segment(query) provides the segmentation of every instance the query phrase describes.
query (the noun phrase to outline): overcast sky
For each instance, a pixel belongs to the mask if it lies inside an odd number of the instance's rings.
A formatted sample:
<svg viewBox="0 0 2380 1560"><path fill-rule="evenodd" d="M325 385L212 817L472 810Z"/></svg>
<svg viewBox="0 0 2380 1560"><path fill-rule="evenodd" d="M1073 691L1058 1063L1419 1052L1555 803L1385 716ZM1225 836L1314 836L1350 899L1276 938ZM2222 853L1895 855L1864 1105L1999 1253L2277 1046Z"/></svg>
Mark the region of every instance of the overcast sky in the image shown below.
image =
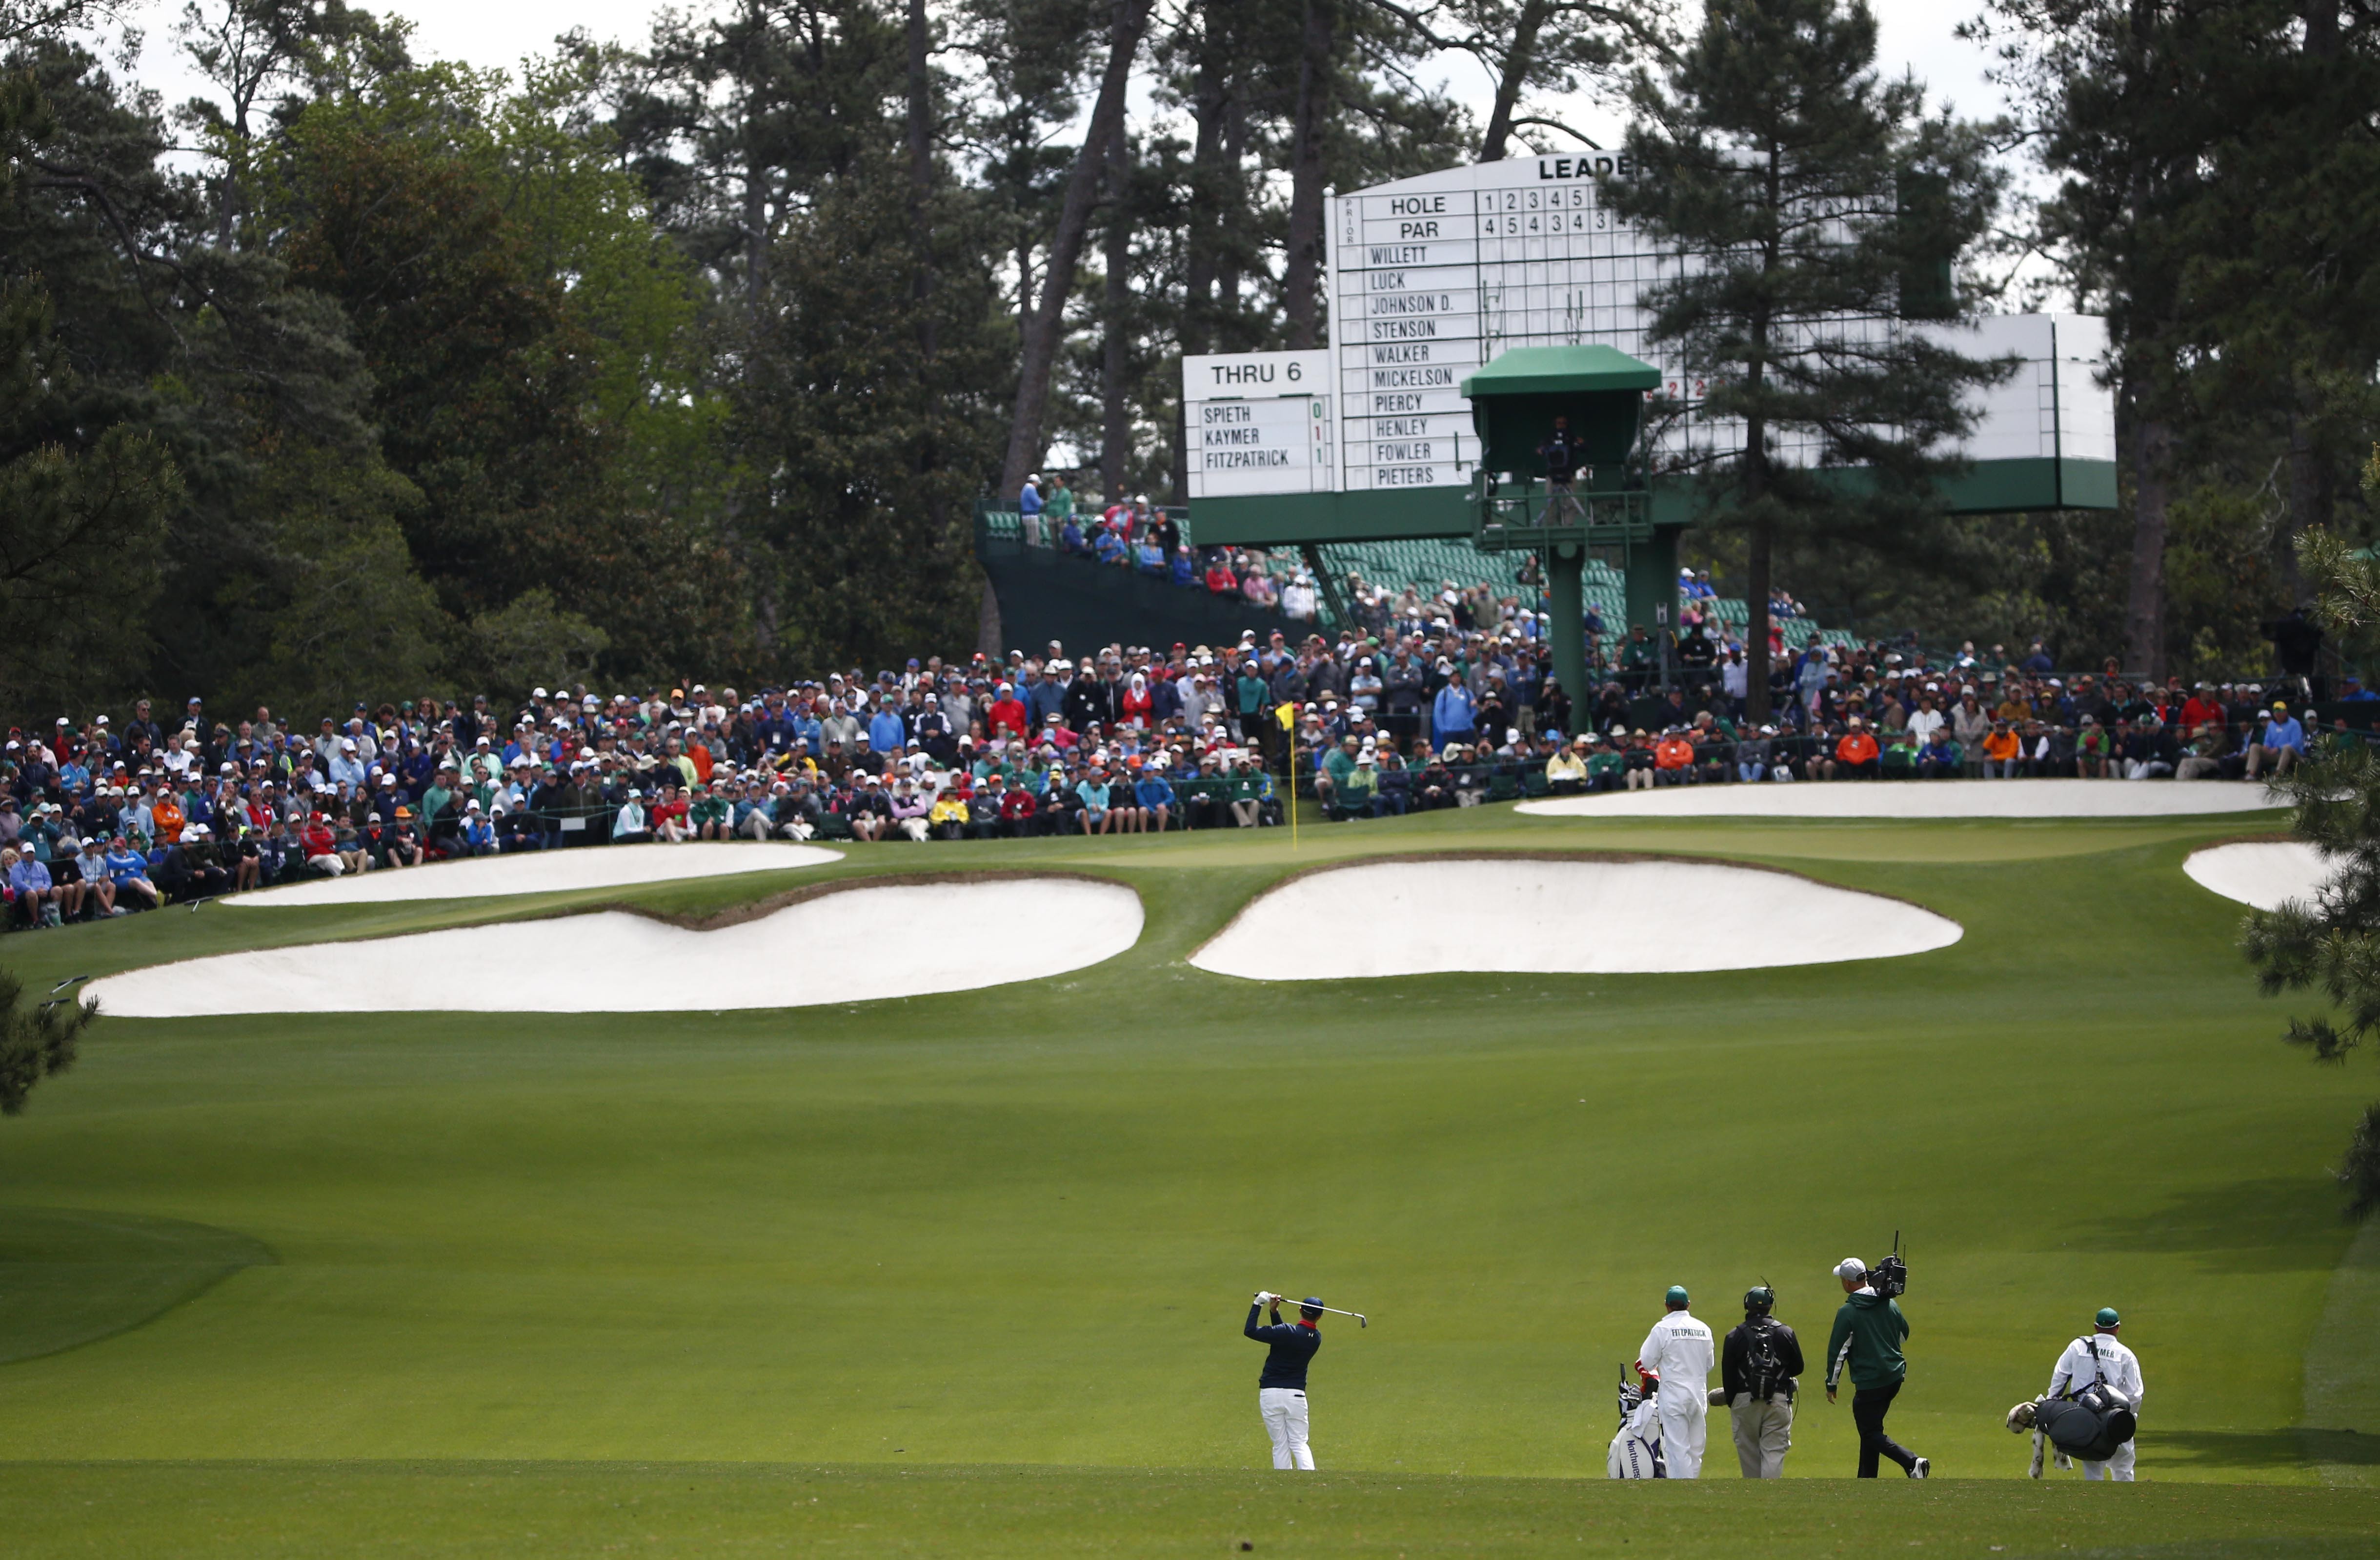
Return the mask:
<svg viewBox="0 0 2380 1560"><path fill-rule="evenodd" d="M416 23L415 50L418 56L462 59L480 67L511 67L526 54L545 51L558 33L580 27L601 39L634 43L645 40L656 5L650 0L400 0L377 5L366 0L367 9L407 16ZM1889 70L1912 69L1938 99L1948 99L1966 116L1985 117L2004 111L2001 97L1983 79L1984 55L1951 34L1955 23L1980 8L1980 0L1870 0L1881 22L1880 63ZM139 75L173 103L197 91L172 45L172 23L181 9L180 0L149 0L132 18L149 35ZM1465 60L1447 67L1448 84L1485 115L1488 85L1474 63ZM1589 110L1579 114L1582 127L1608 144L1615 134L1616 119Z"/></svg>

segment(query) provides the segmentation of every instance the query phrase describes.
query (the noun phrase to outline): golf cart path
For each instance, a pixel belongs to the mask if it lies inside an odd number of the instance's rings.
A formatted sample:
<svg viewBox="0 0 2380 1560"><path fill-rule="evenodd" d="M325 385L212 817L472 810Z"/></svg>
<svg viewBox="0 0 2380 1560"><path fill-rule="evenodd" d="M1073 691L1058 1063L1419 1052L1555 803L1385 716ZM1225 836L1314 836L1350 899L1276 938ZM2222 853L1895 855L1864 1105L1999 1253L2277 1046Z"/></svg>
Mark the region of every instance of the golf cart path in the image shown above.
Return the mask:
<svg viewBox="0 0 2380 1560"><path fill-rule="evenodd" d="M2271 810L2280 806L2260 784L2245 782L2032 779L2017 780L1956 780L1752 782L1665 787L1649 791L1618 792L1523 802L1517 812L1558 818L1730 816L1826 818L2001 818L2165 817Z"/></svg>
<svg viewBox="0 0 2380 1560"><path fill-rule="evenodd" d="M1145 919L1138 894L1123 885L1070 877L1019 877L974 882L868 885L821 894L751 920L702 932L618 911L211 956L128 972L90 987L110 1015L157 1018L249 1013L405 1011L693 1012L868 1001L972 989L1050 977L1105 961L1136 943Z"/></svg>
<svg viewBox="0 0 2380 1560"><path fill-rule="evenodd" d="M1920 953L1952 945L1964 934L1958 923L1914 905L1769 869L1691 862L1455 858L1359 864L1303 874L1261 895L1188 961L1209 972L1267 981L1343 979L1448 973L1638 973L1706 972L1809 964Z"/></svg>
<svg viewBox="0 0 2380 1560"><path fill-rule="evenodd" d="M664 844L570 848L461 860L321 879L223 898L221 904L244 907L305 908L327 905L486 898L622 887L827 865L841 859L841 853L806 844L708 841Z"/></svg>

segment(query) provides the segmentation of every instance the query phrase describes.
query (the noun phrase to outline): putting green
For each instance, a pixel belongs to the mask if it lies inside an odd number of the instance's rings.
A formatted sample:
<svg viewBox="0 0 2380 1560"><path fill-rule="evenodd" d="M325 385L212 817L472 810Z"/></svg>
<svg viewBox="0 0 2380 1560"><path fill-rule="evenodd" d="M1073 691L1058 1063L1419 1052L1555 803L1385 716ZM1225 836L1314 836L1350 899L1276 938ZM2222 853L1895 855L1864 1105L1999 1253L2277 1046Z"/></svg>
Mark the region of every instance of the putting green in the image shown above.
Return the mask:
<svg viewBox="0 0 2380 1560"><path fill-rule="evenodd" d="M635 973L685 991L684 1015L298 1015L102 1022L79 1064L0 1129L0 1175L12 1203L207 1225L275 1252L127 1332L0 1370L0 1488L55 1504L42 1529L62 1551L114 1501L208 1504L235 1535L286 1502L400 1511L480 1489L629 1492L620 1463L839 1464L929 1548L935 1506L892 1465L983 1465L927 1475L962 1506L995 1464L1170 1468L1169 1475L1002 1473L1065 1493L1017 1507L1015 1544L1132 1518L1169 1533L1167 1487L1211 1515L1283 1498L1231 1472L1264 1462L1245 1297L1260 1285L1367 1310L1368 1332L1333 1322L1314 1375L1314 1435L1341 1524L1412 1476L1500 1535L1579 1475L1600 1477L1613 1379L1677 1281L1722 1325L1748 1283L1773 1280L1783 1318L1824 1341L1836 1259L1909 1239L1912 1378L1892 1426L1947 1478L2019 1478L2025 1448L1999 1426L2098 1304L2119 1305L2148 1376L2143 1480L2317 1484L2380 1429L2304 1419L2305 1362L2350 1237L2325 1171L2375 1083L2367 1070L2318 1070L2277 1041L2285 1006L2260 1000L2233 944L2240 911L2180 875L2192 848L2272 830L2272 817L2059 824L1546 820L1486 809L1286 834L859 848L800 881L914 871L1057 869L1109 876L1140 891L1148 924L1127 953L1057 979L954 995L779 1012L705 1012L701 961ZM1254 895L1298 865L1434 850L1652 851L1785 864L1828 883L1911 900L1962 925L1957 945L1908 958L1706 975L1459 975L1266 986L1205 974L1184 961ZM26 985L227 949L483 923L611 900L698 915L788 886L757 876L504 903L161 914L7 940ZM2371 1530L2369 1491L2258 1493L2236 1533L2180 1503L2138 1533L2092 1531L2093 1544ZM1848 1473L1854 1433L1814 1392L1795 1430L1792 1479ZM313 1459L490 1459L485 1471L304 1472ZM779 1500L759 1471L695 1479L729 1508ZM1077 927L987 925L988 939L1068 939ZM1495 924L1491 897L1443 906L1449 926ZM271 1471L174 1469L206 1458L289 1460ZM1359 901L1307 935L1364 937ZM1707 1487L1670 1501L1803 1499Z"/></svg>

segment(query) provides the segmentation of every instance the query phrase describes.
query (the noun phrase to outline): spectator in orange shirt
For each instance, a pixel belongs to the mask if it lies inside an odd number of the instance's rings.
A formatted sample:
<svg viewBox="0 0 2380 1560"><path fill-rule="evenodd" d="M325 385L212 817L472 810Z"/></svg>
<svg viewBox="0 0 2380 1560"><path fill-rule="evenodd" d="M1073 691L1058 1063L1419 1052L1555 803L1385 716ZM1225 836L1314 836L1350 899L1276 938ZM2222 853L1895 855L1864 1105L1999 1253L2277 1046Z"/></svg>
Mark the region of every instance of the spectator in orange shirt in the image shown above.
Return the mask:
<svg viewBox="0 0 2380 1560"><path fill-rule="evenodd" d="M1985 778L2015 779L2022 750L2022 740L2006 720L1996 720L1982 743Z"/></svg>
<svg viewBox="0 0 2380 1560"><path fill-rule="evenodd" d="M154 841L159 846L169 846L178 841L187 824L187 818L178 798L170 784L161 787L151 812Z"/></svg>
<svg viewBox="0 0 2380 1560"><path fill-rule="evenodd" d="M1875 778L1880 771L1880 750L1875 738L1860 717L1854 716L1850 719L1845 734L1837 742L1834 757L1825 763L1825 779L1853 778Z"/></svg>
<svg viewBox="0 0 2380 1560"><path fill-rule="evenodd" d="M1655 747L1654 783L1658 785L1676 785L1689 783L1693 778L1696 754L1693 744L1682 732L1672 727Z"/></svg>

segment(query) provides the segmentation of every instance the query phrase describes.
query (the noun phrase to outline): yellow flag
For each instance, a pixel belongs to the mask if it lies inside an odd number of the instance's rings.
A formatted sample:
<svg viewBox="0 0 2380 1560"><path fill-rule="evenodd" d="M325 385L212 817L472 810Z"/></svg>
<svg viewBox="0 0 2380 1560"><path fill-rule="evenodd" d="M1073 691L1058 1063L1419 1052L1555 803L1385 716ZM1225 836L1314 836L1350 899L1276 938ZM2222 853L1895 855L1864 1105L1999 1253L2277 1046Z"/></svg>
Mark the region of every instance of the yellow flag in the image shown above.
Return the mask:
<svg viewBox="0 0 2380 1560"><path fill-rule="evenodd" d="M1281 727L1285 731L1293 730L1297 707L1295 704L1291 702L1284 702L1276 707L1274 713Z"/></svg>

